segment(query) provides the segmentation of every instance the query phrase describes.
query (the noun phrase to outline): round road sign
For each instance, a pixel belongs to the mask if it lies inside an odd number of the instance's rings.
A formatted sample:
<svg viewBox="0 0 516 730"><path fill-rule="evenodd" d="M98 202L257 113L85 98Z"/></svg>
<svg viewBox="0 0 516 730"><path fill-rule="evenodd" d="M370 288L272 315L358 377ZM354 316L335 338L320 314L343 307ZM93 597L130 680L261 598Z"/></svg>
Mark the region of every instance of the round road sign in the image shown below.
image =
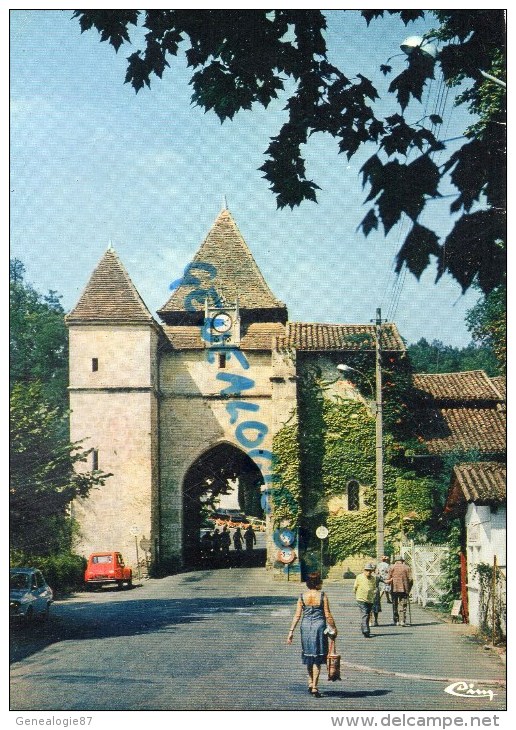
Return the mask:
<svg viewBox="0 0 516 730"><path fill-rule="evenodd" d="M325 526L321 525L316 530L316 536L320 539L325 539L328 535L329 534L328 530Z"/></svg>
<svg viewBox="0 0 516 730"><path fill-rule="evenodd" d="M277 551L276 557L278 561L284 564L289 564L293 562L296 558L296 552L290 547L285 547Z"/></svg>

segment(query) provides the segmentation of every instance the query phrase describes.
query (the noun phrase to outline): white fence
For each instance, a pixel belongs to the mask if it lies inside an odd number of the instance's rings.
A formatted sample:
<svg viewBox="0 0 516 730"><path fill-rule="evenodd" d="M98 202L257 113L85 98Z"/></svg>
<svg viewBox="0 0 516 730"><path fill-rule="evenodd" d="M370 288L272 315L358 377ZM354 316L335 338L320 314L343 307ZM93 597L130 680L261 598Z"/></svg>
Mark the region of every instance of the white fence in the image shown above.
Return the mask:
<svg viewBox="0 0 516 730"><path fill-rule="evenodd" d="M441 564L448 552L448 546L425 544L416 544L412 542L401 545L400 552L411 569L414 582L411 596L413 600L423 606L440 603L441 591L438 585L441 572Z"/></svg>

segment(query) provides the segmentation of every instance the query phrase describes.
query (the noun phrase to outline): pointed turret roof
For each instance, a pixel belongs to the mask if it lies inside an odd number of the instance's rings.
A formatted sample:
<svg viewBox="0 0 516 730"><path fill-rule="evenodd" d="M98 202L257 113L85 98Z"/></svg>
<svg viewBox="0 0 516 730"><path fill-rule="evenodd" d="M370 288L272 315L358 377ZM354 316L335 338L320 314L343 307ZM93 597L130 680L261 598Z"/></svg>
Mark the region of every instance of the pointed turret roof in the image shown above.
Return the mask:
<svg viewBox="0 0 516 730"><path fill-rule="evenodd" d="M287 313L285 304L277 299L268 286L237 226L229 210L223 208L193 259L192 264L208 264L207 268L191 266L190 281L181 283L158 313L169 324L185 323L188 310L184 303L190 293L197 289L208 289L212 288L229 303L235 303L238 297L239 308L245 318L246 310L256 313L259 309L263 318L269 309L270 321L286 321ZM190 301L198 313L204 311L204 301L199 297ZM190 283L194 276L201 283Z"/></svg>
<svg viewBox="0 0 516 730"><path fill-rule="evenodd" d="M131 280L114 249L110 246L93 272L77 304L65 318L68 324L87 322L122 322L126 323L141 322L152 322L153 318Z"/></svg>

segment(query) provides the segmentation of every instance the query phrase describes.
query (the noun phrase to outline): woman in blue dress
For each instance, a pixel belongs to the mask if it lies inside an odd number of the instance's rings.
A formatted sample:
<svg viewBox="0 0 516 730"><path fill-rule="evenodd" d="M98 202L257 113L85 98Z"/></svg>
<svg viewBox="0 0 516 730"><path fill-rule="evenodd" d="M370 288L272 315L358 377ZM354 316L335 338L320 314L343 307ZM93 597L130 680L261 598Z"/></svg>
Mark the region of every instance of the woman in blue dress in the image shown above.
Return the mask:
<svg viewBox="0 0 516 730"><path fill-rule="evenodd" d="M308 574L306 582L307 591L302 594L298 600L296 610L286 642L291 645L295 628L301 619L301 628L302 660L308 671L308 690L314 697L320 697L318 686L321 665L326 663L328 648L328 634L324 632L328 626L334 638L338 634L333 617L330 611L328 599L322 589L322 580L319 572Z"/></svg>

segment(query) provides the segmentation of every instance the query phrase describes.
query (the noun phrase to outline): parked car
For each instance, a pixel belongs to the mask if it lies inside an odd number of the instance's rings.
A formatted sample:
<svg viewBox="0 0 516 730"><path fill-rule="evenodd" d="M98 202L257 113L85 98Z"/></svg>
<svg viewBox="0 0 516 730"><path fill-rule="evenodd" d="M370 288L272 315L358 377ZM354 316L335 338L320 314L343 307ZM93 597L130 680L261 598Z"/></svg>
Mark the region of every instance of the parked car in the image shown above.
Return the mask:
<svg viewBox="0 0 516 730"><path fill-rule="evenodd" d="M248 519L244 513L237 509L216 509L212 514L211 519L220 525L225 524L229 527L245 527L249 524Z"/></svg>
<svg viewBox="0 0 516 730"><path fill-rule="evenodd" d="M94 553L89 556L87 565L84 576L85 583L87 588L100 587L104 585L115 584L122 589L125 582L129 588L132 586L132 568L126 567L122 556L120 552L112 551L114 552L100 552Z"/></svg>
<svg viewBox="0 0 516 730"><path fill-rule="evenodd" d="M48 585L42 573L38 569L21 567L10 569L10 620L20 619L30 623L37 617L46 620L49 614L50 605L53 600L53 591Z"/></svg>

